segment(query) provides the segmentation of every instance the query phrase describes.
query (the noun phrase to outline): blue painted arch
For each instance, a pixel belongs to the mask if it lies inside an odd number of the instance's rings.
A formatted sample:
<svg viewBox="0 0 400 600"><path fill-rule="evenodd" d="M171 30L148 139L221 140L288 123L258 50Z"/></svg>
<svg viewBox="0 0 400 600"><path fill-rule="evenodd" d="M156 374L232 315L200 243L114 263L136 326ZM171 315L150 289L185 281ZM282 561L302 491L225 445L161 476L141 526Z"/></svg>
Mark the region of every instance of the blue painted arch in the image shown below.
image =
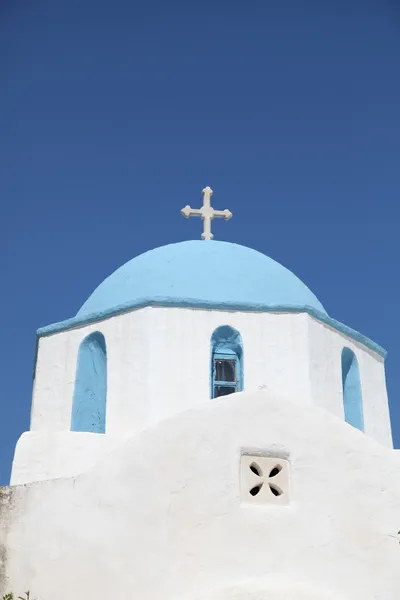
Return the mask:
<svg viewBox="0 0 400 600"><path fill-rule="evenodd" d="M359 430L364 431L364 425L361 384L358 361L353 351L347 347L343 347L341 359L342 373L342 380L343 398L345 421Z"/></svg>
<svg viewBox="0 0 400 600"><path fill-rule="evenodd" d="M106 421L107 372L107 358L105 338L100 332L94 332L86 337L82 342L79 347L71 417L71 431L82 432L105 433Z"/></svg>

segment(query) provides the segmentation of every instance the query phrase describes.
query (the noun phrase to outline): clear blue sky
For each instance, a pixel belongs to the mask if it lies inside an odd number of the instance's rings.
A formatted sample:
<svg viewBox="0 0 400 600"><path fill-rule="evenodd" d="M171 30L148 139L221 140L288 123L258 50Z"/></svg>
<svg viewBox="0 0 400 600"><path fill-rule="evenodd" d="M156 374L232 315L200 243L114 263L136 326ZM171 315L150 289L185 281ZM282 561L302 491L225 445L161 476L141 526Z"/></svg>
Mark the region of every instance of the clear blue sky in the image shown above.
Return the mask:
<svg viewBox="0 0 400 600"><path fill-rule="evenodd" d="M399 330L400 62L400 6L396 0L213 1L55 0L3 0L0 4L0 101L1 293L2 313L0 433L0 483L7 483L16 439L28 427L36 328L73 316L92 290L118 266L144 250L170 242L200 237L200 221L182 219L179 209L188 203L198 206L204 185L214 187L214 207L232 209L232 221L215 223L216 238L252 246L283 263L304 280L324 304L330 315L371 337L388 350L387 377L395 443L400 446L400 357Z"/></svg>

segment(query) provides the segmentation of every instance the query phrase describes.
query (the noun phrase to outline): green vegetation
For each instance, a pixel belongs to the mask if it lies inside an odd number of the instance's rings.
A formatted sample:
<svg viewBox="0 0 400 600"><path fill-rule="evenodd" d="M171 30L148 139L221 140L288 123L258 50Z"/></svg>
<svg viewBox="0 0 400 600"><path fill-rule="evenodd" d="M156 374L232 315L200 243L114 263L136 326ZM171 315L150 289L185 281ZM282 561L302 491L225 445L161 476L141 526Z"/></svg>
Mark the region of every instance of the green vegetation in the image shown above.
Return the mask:
<svg viewBox="0 0 400 600"><path fill-rule="evenodd" d="M22 596L19 596L16 598L13 593L9 593L2 596L2 600L31 600L30 592L28 591L29 592L25 592L25 594L22 598Z"/></svg>

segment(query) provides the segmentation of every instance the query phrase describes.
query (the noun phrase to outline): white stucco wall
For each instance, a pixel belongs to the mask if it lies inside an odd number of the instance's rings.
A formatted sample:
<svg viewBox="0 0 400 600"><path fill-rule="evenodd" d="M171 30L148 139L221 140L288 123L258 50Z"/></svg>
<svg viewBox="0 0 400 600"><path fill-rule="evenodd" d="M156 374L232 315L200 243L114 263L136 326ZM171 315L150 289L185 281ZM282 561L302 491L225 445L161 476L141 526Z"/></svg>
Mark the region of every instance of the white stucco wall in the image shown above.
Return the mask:
<svg viewBox="0 0 400 600"><path fill-rule="evenodd" d="M271 576L270 577L244 581L236 585L226 586L212 590L209 594L203 595L200 593L193 597L197 600L340 600L339 596L328 591L326 589L316 588L311 585L307 585L299 583L290 583L277 577Z"/></svg>
<svg viewBox="0 0 400 600"><path fill-rule="evenodd" d="M92 433L62 431L64 432L44 432L30 431L24 433L20 438L16 446L10 484L15 485L35 481L69 477L86 471L105 458L108 454L122 443L121 436L107 435Z"/></svg>
<svg viewBox="0 0 400 600"><path fill-rule="evenodd" d="M310 403L310 389L308 365L307 316L303 314L250 313L174 308L154 308L150 307L108 319L102 322L40 338L32 408L31 429L39 431L56 431L69 430L77 358L80 342L93 331L100 331L105 336L107 348L108 380L106 432L114 434L133 433L159 420L201 402L210 395L210 340L213 332L219 325L229 325L239 330L243 338L245 390L265 389L287 396L300 403Z"/></svg>
<svg viewBox="0 0 400 600"><path fill-rule="evenodd" d="M86 336L95 331L99 331L104 334L107 350L107 433L119 433L125 429L131 431L140 429L148 420L148 411L147 392L149 373L149 336L152 332L149 327L148 316L149 308L108 319L102 322L40 338L39 343L34 385L31 416L31 430L42 431L69 431L71 423L71 414L78 353L80 344Z"/></svg>
<svg viewBox="0 0 400 600"><path fill-rule="evenodd" d="M11 482L17 483L77 474L89 467L97 453L100 461L109 447L114 448L118 441L161 420L204 402L210 395L210 341L212 333L218 326L229 325L237 329L242 336L244 352L244 389L248 391L265 390L303 406L321 406L343 420L341 364L341 350L346 345L354 351L359 363L363 396L365 432L391 448L391 430L386 390L383 359L361 344L357 343L306 314L233 312L195 309L150 307L108 319L102 322L40 338L32 406L31 431L17 444ZM72 436L68 443L77 358L80 342L94 330L104 333L107 347L108 381L106 421L106 437L111 436L113 441L93 440L92 435ZM69 447L70 463L65 445Z"/></svg>
<svg viewBox="0 0 400 600"><path fill-rule="evenodd" d="M327 411L264 392L244 393L201 404L132 436L91 469L77 477L16 486L4 495L0 510L0 542L5 550L6 589L29 589L39 599L79 600L136 597L146 600L187 598L221 600L284 600L398 600L400 548L396 534L399 527L400 479L398 454L337 419ZM290 503L285 506L252 506L241 503L239 475L240 455L244 447L268 454L284 453L289 459L291 487Z"/></svg>
<svg viewBox="0 0 400 600"><path fill-rule="evenodd" d="M244 349L244 386L247 391L262 389L290 398L295 402L322 406L342 418L343 408L341 381L341 351L344 346L351 348L358 358L362 383L366 432L383 443L389 444L388 430L390 426L385 381L383 359L362 345L305 314L235 312L191 309L150 307L108 319L102 322L40 338L32 408L31 430L40 431L69 431L70 425L73 393L79 345L85 337L94 331L101 331L106 338L108 369L107 415L106 432L117 435L138 431L154 422L204 401L210 395L210 339L213 332L219 325L230 325L241 333Z"/></svg>
<svg viewBox="0 0 400 600"><path fill-rule="evenodd" d="M344 412L342 386L341 358L342 349L346 347L353 351L357 358L361 382L365 433L389 448L393 446L384 365L384 359L366 347L325 324L319 322L312 318L308 318L309 334L309 346L310 358L309 363L312 399L313 404L323 407L344 420Z"/></svg>

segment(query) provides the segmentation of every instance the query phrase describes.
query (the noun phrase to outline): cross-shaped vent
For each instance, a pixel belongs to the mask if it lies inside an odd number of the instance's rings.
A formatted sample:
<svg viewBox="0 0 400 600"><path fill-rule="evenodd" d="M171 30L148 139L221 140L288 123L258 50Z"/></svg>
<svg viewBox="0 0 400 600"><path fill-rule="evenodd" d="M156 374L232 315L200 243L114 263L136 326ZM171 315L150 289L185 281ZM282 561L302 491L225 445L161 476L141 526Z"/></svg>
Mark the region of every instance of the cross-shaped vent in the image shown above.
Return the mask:
<svg viewBox="0 0 400 600"><path fill-rule="evenodd" d="M280 458L268 457L245 454L241 456L241 484L242 500L246 502L257 504L287 504L289 501L289 464L287 460Z"/></svg>

